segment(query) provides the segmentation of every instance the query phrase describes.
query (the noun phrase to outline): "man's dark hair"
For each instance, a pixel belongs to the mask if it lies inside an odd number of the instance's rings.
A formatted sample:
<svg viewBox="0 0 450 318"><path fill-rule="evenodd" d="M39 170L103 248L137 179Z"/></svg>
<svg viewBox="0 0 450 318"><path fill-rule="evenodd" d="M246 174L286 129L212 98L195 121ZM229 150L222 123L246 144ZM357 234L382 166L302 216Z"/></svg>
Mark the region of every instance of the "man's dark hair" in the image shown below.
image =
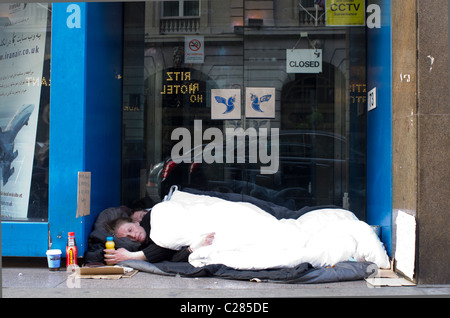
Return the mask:
<svg viewBox="0 0 450 318"><path fill-rule="evenodd" d="M115 219L107 223L105 226L106 231L107 231L115 236L116 230L124 223L131 223L134 221L129 217L122 217Z"/></svg>

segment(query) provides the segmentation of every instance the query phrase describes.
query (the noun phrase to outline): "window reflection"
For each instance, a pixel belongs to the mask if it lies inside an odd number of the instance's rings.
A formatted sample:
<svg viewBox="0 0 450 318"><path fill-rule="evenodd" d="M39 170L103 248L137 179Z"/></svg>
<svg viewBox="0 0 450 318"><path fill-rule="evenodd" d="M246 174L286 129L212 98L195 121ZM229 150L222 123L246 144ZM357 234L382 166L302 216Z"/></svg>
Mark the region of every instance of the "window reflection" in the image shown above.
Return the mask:
<svg viewBox="0 0 450 318"><path fill-rule="evenodd" d="M323 8L315 6L314 1L303 1L303 7L288 1L279 0L266 2L264 7L254 7L252 1L245 1L245 5L220 1L158 1L136 4L126 4L125 27L125 53L124 66L129 75L124 78L124 101L130 100L130 96L139 96L143 106L133 113L124 103L123 132L123 205L146 196L156 202L162 199L172 184L204 190L241 193L276 203L294 209L314 205L337 205L352 209L358 216L365 217L365 100L350 88L365 84L365 27L327 27L323 19L318 23L307 24L303 18L305 9L321 16ZM249 161L248 138L246 144L244 163L226 161L209 163L195 161L196 145L203 149L213 140L203 140L195 144L195 120L201 120L203 132L209 128L218 129L225 138L227 129L277 129L279 136L279 168L274 174L262 174L260 169L263 163ZM322 49L322 71L318 73L289 73L286 69L286 50L293 49ZM237 119L212 119L212 92L216 89L238 89L241 93L241 112ZM249 117L245 110L247 88L274 89L274 115L266 118ZM204 57L201 63L186 62L186 39L193 34L187 22L167 22L168 17L194 17L198 20L195 25L195 34L199 35L204 49ZM176 128L186 128L192 138L189 162L176 163L170 151L181 140L172 140L171 135ZM168 76L182 73L190 76L171 80ZM189 89L190 85L199 85L195 95Z"/></svg>
<svg viewBox="0 0 450 318"><path fill-rule="evenodd" d="M0 8L0 118L1 138L1 190L2 220L33 221L46 221L48 217L49 128L50 90L51 81L50 76L51 4L43 3L1 3Z"/></svg>

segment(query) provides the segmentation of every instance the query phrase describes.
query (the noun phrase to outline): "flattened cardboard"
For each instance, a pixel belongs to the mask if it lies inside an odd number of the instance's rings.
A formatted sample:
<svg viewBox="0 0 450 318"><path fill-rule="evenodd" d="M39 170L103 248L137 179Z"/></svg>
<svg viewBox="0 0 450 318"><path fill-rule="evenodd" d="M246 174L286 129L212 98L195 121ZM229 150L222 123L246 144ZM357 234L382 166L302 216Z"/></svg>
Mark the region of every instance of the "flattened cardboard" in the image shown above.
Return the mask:
<svg viewBox="0 0 450 318"><path fill-rule="evenodd" d="M367 277L366 282L375 287L381 287L385 286L390 287L414 286L415 286L415 284L409 281L404 278L391 278L375 277L373 278L368 278Z"/></svg>
<svg viewBox="0 0 450 318"><path fill-rule="evenodd" d="M81 267L80 270L80 275L119 275L117 274L123 275L125 272L124 268L120 267L108 266L104 266L106 267Z"/></svg>
<svg viewBox="0 0 450 318"><path fill-rule="evenodd" d="M121 278L130 278L136 274L138 270L127 271L126 272L124 268L120 267L108 266L102 267L83 267L77 270L77 277L81 278L100 279L112 279L117 280Z"/></svg>
<svg viewBox="0 0 450 318"><path fill-rule="evenodd" d="M76 218L88 215L90 214L90 207L91 185L91 172L83 172L79 171L78 174L77 200L77 205Z"/></svg>
<svg viewBox="0 0 450 318"><path fill-rule="evenodd" d="M370 277L365 279L367 283L374 287L394 287L411 286L415 286L415 284L402 277L399 277L392 269L386 270L388 269L380 269L378 272L376 277Z"/></svg>

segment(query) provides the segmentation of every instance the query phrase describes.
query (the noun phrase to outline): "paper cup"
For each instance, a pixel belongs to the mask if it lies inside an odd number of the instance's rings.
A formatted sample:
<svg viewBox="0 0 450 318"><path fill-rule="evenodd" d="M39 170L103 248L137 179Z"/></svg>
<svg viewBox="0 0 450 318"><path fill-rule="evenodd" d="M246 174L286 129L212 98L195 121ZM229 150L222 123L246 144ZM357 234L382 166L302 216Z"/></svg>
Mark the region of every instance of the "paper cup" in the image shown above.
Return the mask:
<svg viewBox="0 0 450 318"><path fill-rule="evenodd" d="M50 249L52 250L47 250L46 254L47 256L48 266L50 271L58 271L60 267L61 261L61 257L62 253L61 250L57 249Z"/></svg>

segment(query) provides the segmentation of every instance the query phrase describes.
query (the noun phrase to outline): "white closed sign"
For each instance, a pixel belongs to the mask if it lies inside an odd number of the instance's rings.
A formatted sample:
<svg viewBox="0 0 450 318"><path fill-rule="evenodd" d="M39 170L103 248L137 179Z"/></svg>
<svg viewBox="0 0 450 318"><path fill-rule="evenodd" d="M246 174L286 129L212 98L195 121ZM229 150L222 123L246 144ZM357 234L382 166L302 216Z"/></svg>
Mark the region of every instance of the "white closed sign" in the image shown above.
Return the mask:
<svg viewBox="0 0 450 318"><path fill-rule="evenodd" d="M287 49L286 52L286 73L322 73L322 49Z"/></svg>

